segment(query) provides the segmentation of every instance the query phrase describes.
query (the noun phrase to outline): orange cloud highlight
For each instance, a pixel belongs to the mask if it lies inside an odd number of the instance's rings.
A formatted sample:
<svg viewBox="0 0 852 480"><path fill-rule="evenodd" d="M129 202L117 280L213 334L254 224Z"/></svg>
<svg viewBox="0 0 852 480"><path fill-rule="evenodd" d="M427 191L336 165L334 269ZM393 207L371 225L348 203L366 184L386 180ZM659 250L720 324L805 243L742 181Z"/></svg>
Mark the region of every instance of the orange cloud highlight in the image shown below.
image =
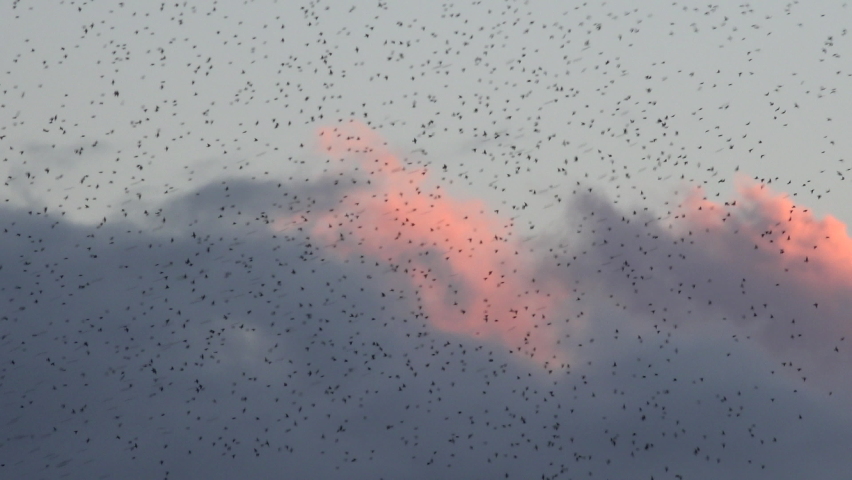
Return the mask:
<svg viewBox="0 0 852 480"><path fill-rule="evenodd" d="M596 219L595 228L579 231L573 241L584 246L582 256L566 252L559 263L570 266L549 269L549 276L560 281L565 291L579 279L594 282L600 294L595 302L606 302L605 295L617 295L619 304L636 318L649 318L661 325L717 325L722 336L750 337L781 362L785 374L834 389L850 380L849 368L852 364L852 243L845 224L830 215L821 218L765 185L738 178L736 196L724 203L708 200L700 188L690 193L674 216L665 221L649 212L627 214L599 194L589 193L576 197L568 216ZM564 239L552 236L545 241L555 244Z"/></svg>
<svg viewBox="0 0 852 480"><path fill-rule="evenodd" d="M788 196L773 191L766 185L739 178L736 198L723 203L709 201L698 188L687 199L669 228L659 225L650 235L663 239L668 246L655 251L655 260L634 256L625 260L632 265L652 264L668 268L656 268L655 285L636 295L634 306L658 304L675 291L679 302L688 293L689 312L703 317L718 318L718 314L737 323L770 352L780 359L791 375L806 380L810 378L827 386L836 385L837 376L849 377L847 366L852 362L852 347L846 340L852 341L852 242L843 222L829 215L819 219L808 209L795 205ZM623 280L612 276L609 286L626 291ZM637 233L624 229L617 235L638 237Z"/></svg>
<svg viewBox="0 0 852 480"><path fill-rule="evenodd" d="M512 237L512 224L490 212L482 201L456 199L424 184L426 170L408 170L403 163L371 129L355 122L319 130L320 150L338 165L331 177L342 178L348 189L337 205L327 211L304 217L312 237L343 258L364 255L386 262L394 269L407 273L417 290L422 313L434 327L447 332L500 341L513 351L551 365L567 362L565 353L556 348L555 330L548 328L559 300L550 294L553 286L536 279L532 269L536 262Z"/></svg>
<svg viewBox="0 0 852 480"><path fill-rule="evenodd" d="M848 345L845 338L852 339L852 241L843 222L829 215L820 219L807 209L794 204L789 197L773 192L767 185L744 180L738 180L738 199L722 204L703 199L700 191L693 194L684 205L686 227L701 237L696 241L703 250L703 258L699 262L707 266L713 264L722 265L742 281L748 296L732 293L726 298L718 298L716 303L758 327L756 333L766 346L785 361L795 360L809 364L812 375L819 377L831 371L838 374L841 368L852 360L852 345Z"/></svg>
<svg viewBox="0 0 852 480"><path fill-rule="evenodd" d="M724 238L739 231L759 248L779 255L765 259L775 267L779 265L792 272L793 280L804 288L815 291L847 289L852 285L852 239L848 235L846 225L831 215L819 220L808 209L796 206L787 196L774 193L767 185L738 180L739 199L725 204L720 204L699 198L700 191L693 194L686 203L686 208L692 211L689 223L695 226L730 232L718 240L723 244L731 243Z"/></svg>

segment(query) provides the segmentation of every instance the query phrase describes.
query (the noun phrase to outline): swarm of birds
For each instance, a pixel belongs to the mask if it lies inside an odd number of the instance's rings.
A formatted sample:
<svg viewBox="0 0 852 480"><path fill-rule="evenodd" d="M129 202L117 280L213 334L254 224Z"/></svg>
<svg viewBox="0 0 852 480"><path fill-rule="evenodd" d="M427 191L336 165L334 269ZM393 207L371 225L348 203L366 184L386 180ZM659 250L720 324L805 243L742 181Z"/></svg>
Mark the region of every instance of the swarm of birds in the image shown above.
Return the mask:
<svg viewBox="0 0 852 480"><path fill-rule="evenodd" d="M274 2L14 2L0 4L0 167L5 182L0 197L0 478L128 478L565 479L842 478L852 467L848 454L852 322L852 242L843 219L852 219L852 191L846 184L852 43L845 22L851 12L845 3L723 4L608 2Z"/></svg>

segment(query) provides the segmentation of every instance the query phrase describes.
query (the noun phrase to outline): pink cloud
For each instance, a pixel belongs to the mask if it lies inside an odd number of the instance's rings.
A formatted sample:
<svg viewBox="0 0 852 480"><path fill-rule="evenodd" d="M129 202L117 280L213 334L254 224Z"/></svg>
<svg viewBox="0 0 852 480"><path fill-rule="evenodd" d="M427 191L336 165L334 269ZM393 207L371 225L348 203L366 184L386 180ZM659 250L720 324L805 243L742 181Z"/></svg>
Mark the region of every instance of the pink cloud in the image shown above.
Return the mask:
<svg viewBox="0 0 852 480"><path fill-rule="evenodd" d="M591 255L576 259L574 268L549 274L561 280L566 287L579 278L594 278L604 292L614 293L632 315L646 318L663 325L692 325L715 326L722 336L749 337L788 368L795 377L836 385L837 376L848 376L847 368L852 362L852 347L845 339L852 333L852 242L843 223L830 215L822 218L762 184L740 179L735 197L723 203L708 200L700 188L691 192L669 220L659 219L650 214L626 215L604 198L589 194L575 202L575 213L600 220L594 232L579 233Z"/></svg>
<svg viewBox="0 0 852 480"><path fill-rule="evenodd" d="M365 255L407 274L418 295L419 308L430 324L442 331L501 342L515 352L542 362L558 365L567 361L566 352L558 348L554 330L547 327L555 318L560 297L557 286L535 278L534 260L513 237L511 222L491 212L483 201L455 199L440 189L426 186L427 171L409 170L377 134L362 124L355 122L319 130L320 152L332 158L336 175L357 180L344 182L351 187L336 205L328 211L302 216L299 222L306 222L312 237L342 258ZM282 219L285 224L294 220Z"/></svg>

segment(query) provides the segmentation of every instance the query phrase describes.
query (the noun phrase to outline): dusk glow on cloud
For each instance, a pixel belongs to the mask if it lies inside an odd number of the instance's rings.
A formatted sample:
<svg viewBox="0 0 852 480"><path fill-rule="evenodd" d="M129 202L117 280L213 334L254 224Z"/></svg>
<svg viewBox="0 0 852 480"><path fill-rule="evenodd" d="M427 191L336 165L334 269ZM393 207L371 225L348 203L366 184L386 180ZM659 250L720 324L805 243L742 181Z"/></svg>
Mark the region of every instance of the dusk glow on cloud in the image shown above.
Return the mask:
<svg viewBox="0 0 852 480"><path fill-rule="evenodd" d="M843 2L564 2L374 2L254 0L247 2L0 2L0 173L0 479L257 478L375 480L547 479L764 480L843 479L852 471L852 234L852 108L850 7Z"/></svg>
<svg viewBox="0 0 852 480"><path fill-rule="evenodd" d="M579 280L595 278L591 271L602 272L598 293L617 292L633 312L653 319L661 316L669 324L718 322L719 331L755 337L766 349L798 366L801 362L825 375L851 359L842 342L851 325L843 313L852 309L848 294L852 285L852 242L843 224L831 216L821 219L761 184L739 179L737 198L721 203L706 200L700 188L692 191L669 221L638 217L631 223L604 199L590 194L569 206L569 214L595 211L602 227L565 237L547 236L536 246L543 252L548 242L572 245L590 241L596 254L572 261L557 258L555 263L517 242L511 223L493 213L483 201L455 199L438 188L427 187L428 171L407 169L391 147L366 125L355 122L319 130L320 152L332 161L324 180L336 179L345 191L331 209L279 219L278 224L303 225L314 239L340 260L366 258L407 274L417 293L420 312L436 329L486 340L497 339L512 350L552 365L570 363L572 350L560 340L560 329L576 313L570 302L570 290ZM593 315L595 304L584 306ZM575 318L572 328L583 327Z"/></svg>
<svg viewBox="0 0 852 480"><path fill-rule="evenodd" d="M846 225L830 215L818 219L808 208L794 204L787 196L772 191L768 186L743 179L738 186L738 197L722 204L699 198L700 192L694 193L685 204L685 224L697 232L704 231L700 243L707 257L704 262L719 264L742 276L747 289L765 300L766 306L754 305L755 309L746 311L746 302L722 297L718 302L731 310L731 314L739 313L742 322L757 322L756 334L775 354L810 361L816 375L823 375L828 371L849 376L844 372L849 366L852 351L843 340L852 332L852 240L849 236Z"/></svg>
<svg viewBox="0 0 852 480"><path fill-rule="evenodd" d="M838 376L847 378L852 356L845 340L852 330L849 313L852 309L852 242L843 223L830 216L820 219L805 207L795 205L788 197L754 181L739 179L736 198L717 202L706 199L701 189L692 190L671 217L664 219L647 214L626 215L600 196L589 194L575 203L574 207L580 214L593 212L605 223L594 233L585 233L587 243L598 243L594 255L580 260L573 270L552 273L568 282L601 271L601 288L617 293L633 312L670 325L717 325L717 332L753 338L800 377L836 381Z"/></svg>
<svg viewBox="0 0 852 480"><path fill-rule="evenodd" d="M342 259L365 256L407 274L416 288L422 316L440 330L488 340L497 339L513 351L551 366L564 364L569 353L557 347L556 329L550 327L557 317L560 293L552 291L555 286L535 278L534 259L514 238L511 223L495 214L481 201L456 199L441 190L424 185L428 173L424 170L408 170L378 135L358 122L319 131L321 153L350 168L336 169L347 192L331 210L302 217L313 237ZM282 220L284 224L294 222L290 218Z"/></svg>

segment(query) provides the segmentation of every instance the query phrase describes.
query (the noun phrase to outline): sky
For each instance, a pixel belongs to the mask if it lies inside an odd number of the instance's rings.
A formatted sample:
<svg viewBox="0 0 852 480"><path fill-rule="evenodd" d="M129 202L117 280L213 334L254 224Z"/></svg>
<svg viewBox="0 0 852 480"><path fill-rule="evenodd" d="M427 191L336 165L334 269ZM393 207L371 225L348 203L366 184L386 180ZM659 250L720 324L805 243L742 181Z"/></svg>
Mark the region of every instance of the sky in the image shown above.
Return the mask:
<svg viewBox="0 0 852 480"><path fill-rule="evenodd" d="M846 2L760 3L501 1L430 2L290 1L238 2L4 2L0 7L0 228L0 476L7 478L123 478L569 479L840 478L852 468L851 378L852 194L847 181L852 143L844 127L852 120Z"/></svg>

